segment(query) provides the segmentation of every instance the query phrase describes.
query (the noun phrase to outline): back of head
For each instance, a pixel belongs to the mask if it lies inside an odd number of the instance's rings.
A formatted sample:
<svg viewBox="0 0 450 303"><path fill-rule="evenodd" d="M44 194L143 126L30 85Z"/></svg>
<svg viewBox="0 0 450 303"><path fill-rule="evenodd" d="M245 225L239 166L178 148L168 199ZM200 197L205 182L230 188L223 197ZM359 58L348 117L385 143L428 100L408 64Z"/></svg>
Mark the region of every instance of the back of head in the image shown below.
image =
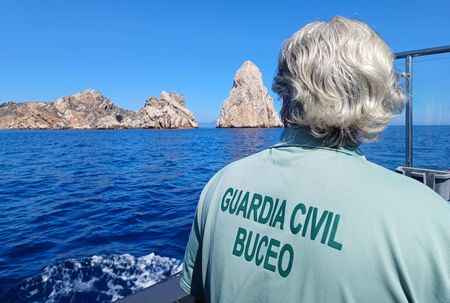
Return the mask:
<svg viewBox="0 0 450 303"><path fill-rule="evenodd" d="M334 147L347 147L356 146L363 142L376 140L393 116L400 113L404 104L404 97L398 86L397 77L393 69L393 54L385 42L365 23L341 17L335 17L328 22L312 22L293 34L284 44L280 54L277 73L274 79L273 90L284 100L281 115L285 127L307 127L314 137L324 138L327 146Z"/></svg>

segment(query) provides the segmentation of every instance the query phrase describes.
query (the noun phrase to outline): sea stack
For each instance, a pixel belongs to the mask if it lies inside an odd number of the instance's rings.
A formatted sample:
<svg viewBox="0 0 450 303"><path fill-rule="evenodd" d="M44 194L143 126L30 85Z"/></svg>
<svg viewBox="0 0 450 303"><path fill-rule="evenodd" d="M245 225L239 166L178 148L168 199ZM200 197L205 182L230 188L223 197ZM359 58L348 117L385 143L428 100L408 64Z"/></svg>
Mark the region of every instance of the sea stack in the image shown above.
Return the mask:
<svg viewBox="0 0 450 303"><path fill-rule="evenodd" d="M152 97L148 98L143 109L137 111L141 121L144 125L151 125L152 128L170 129L175 128L198 128L198 124L192 112L185 107L185 101L183 96L173 92L168 93L164 91L162 91L159 99Z"/></svg>
<svg viewBox="0 0 450 303"><path fill-rule="evenodd" d="M257 128L282 127L281 121L273 105L273 100L268 93L267 89L264 85L262 79L262 75L257 66L252 61L246 61L237 71L234 77L233 87L228 97L223 104L219 118L216 124L217 128Z"/></svg>

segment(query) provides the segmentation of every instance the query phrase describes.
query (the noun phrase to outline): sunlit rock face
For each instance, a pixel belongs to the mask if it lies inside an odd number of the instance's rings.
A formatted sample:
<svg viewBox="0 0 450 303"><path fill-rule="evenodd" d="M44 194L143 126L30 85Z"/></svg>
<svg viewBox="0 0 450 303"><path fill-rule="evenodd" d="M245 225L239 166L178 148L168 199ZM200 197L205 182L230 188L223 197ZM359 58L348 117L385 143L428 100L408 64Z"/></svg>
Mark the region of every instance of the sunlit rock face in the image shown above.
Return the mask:
<svg viewBox="0 0 450 303"><path fill-rule="evenodd" d="M148 98L143 108L137 112L143 124L153 128L197 128L198 124L192 112L185 107L185 101L183 96L172 92L168 93L163 90L159 99L152 97Z"/></svg>
<svg viewBox="0 0 450 303"><path fill-rule="evenodd" d="M55 107L67 123L67 128L76 129L109 129L132 128L137 126L136 114L134 112L117 107L112 101L96 91L89 89L71 96L60 98L55 103Z"/></svg>
<svg viewBox="0 0 450 303"><path fill-rule="evenodd" d="M0 105L0 129L50 129L48 128L62 129L67 128L67 123L59 111L55 108L54 103L46 102L35 102L21 103L7 102Z"/></svg>
<svg viewBox="0 0 450 303"><path fill-rule="evenodd" d="M234 77L233 87L230 92L222 107L219 119L218 120L216 126L220 128L259 127L281 127L282 123L273 105L273 101L262 81L262 75L257 66L250 61L246 61L238 70Z"/></svg>
<svg viewBox="0 0 450 303"><path fill-rule="evenodd" d="M185 106L184 97L173 92L169 94L162 92L160 99L149 98L142 109L136 112L120 108L107 98L97 91L89 89L79 93L58 99L55 103L45 102L36 102L18 103L8 102L0 105L0 129L115 129L138 128L186 128L199 127L192 113Z"/></svg>

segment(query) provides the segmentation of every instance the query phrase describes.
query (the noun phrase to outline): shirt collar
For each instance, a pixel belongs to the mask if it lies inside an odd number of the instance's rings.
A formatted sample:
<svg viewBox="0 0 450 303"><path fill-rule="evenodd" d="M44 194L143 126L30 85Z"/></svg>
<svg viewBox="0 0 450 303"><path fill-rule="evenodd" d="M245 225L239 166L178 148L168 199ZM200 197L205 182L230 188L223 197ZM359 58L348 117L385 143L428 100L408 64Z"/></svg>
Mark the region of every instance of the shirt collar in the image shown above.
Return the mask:
<svg viewBox="0 0 450 303"><path fill-rule="evenodd" d="M338 152L354 156L363 157L365 156L363 154L358 147L345 147L335 148L326 146L323 139L313 137L305 128L285 128L281 136L279 143L272 146L272 148L285 147L295 146L300 147L307 149L320 149L333 151Z"/></svg>

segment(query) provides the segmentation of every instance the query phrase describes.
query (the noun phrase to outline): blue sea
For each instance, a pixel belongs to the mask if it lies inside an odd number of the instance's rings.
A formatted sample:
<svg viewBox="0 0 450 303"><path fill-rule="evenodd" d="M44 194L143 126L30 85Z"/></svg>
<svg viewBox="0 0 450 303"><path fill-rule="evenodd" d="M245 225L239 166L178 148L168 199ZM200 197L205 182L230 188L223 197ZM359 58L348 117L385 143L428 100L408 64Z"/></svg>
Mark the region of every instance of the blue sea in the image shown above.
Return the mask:
<svg viewBox="0 0 450 303"><path fill-rule="evenodd" d="M264 149L277 142L283 129L205 129L186 130L134 130L0 131L0 302L110 302L161 280L180 270L186 244L197 201L202 188L212 175L226 164ZM450 170L450 126L415 126L414 131L414 166ZM379 142L363 145L361 149L369 160L391 169L404 164L404 128L400 126L389 127Z"/></svg>

